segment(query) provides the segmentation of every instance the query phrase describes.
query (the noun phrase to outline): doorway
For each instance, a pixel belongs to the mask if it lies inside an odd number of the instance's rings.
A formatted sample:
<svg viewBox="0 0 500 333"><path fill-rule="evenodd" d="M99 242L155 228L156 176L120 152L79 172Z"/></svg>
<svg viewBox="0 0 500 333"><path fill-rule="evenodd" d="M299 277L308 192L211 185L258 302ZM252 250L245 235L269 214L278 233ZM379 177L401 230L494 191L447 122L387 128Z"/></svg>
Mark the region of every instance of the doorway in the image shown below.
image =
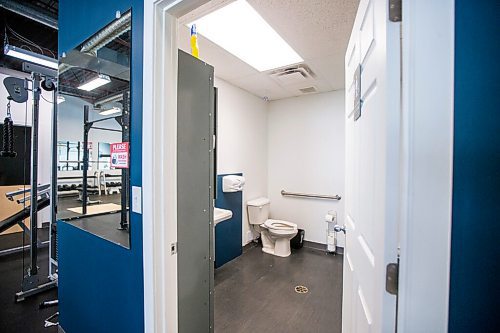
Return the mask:
<svg viewBox="0 0 500 333"><path fill-rule="evenodd" d="M195 23L199 34L198 38L200 59L215 70L215 84L218 88L217 175L244 176L245 182L241 194L242 199L234 206L228 202L239 193L218 192L215 207L229 209L237 215L242 211L242 220L234 218L215 225L215 290L214 305L215 331L234 330L248 322L250 327L264 330L272 326L271 321L280 326L292 325L299 330L307 330L316 312L315 328L319 329L341 331L341 295L342 285L341 258L326 253L327 227L325 216L331 211L337 220L343 221L343 201L336 198L344 196L344 91L331 91L343 86L343 82L321 79L328 74L318 65L315 53L299 62L266 70L257 70L251 60L244 61L212 41L225 39L217 33L210 36L209 22L226 20L224 10L230 11L234 20L225 22L226 27L238 24L238 11L247 10L250 4L246 2L230 2L223 7L201 7L201 17L194 10L180 18L177 35L180 49L190 54L190 31ZM268 218L287 222L305 232L306 246L296 250L287 258L274 258L273 239L266 245L265 230L258 225L266 221L251 221L248 203L264 196L270 200L270 213ZM271 9L264 6L259 13L267 13L269 22L277 22L283 9ZM303 20L302 26L293 30L288 26L280 32L280 36L297 35L297 30L310 25L311 21ZM233 245L237 246L242 255L228 262L219 260L229 254ZM247 271L246 281L237 282L238 273L248 267L255 267ZM252 36L246 34L242 26L238 34L250 45ZM332 244L337 239L341 245L343 236L331 231ZM288 10L298 16L303 12L303 8L295 7ZM356 4L344 14L354 19ZM308 288L308 293L297 293L293 288L302 286ZM240 75L256 83L241 84ZM178 279L180 294L183 281L179 272ZM324 8L313 7L317 17L320 12ZM340 77L344 69L341 65L336 67ZM348 33L345 33L343 47L347 46ZM305 198L292 194L296 192L306 193ZM310 193L326 194L315 199ZM260 238L264 245L252 246ZM232 233L231 226L235 226L241 231ZM182 77L180 57L178 78ZM328 31L320 37L328 41ZM297 74L305 79L293 81ZM315 265L318 275L310 273ZM178 219L178 229L185 223ZM246 22L247 26L256 27L258 23L252 24ZM330 50L337 40L324 49ZM297 314L292 321L289 312ZM180 268L181 252L177 261ZM299 45L297 52L304 54ZM335 58L344 59L342 53ZM178 99L178 106L185 102ZM183 324L179 319L179 331ZM239 73L231 76L227 72ZM234 244L229 240L240 240ZM316 52L326 54L332 51Z"/></svg>
<svg viewBox="0 0 500 333"><path fill-rule="evenodd" d="M159 5L149 7L152 13L162 13L162 14L157 22L157 29L162 32L162 37L169 36L168 38L170 44L166 45L160 42L156 45L163 45L164 48L161 48L156 50L161 56L162 61L156 60L161 65L155 68L170 68L168 67L162 67L164 64L173 63L175 64L175 56L173 53L171 45L175 45L175 38L172 36L176 36L178 32L174 17L181 17L191 11L195 6L193 1L178 2L173 2L168 5L169 14L165 14L166 5L160 8ZM149 268L151 271L144 274L154 276L157 274L168 277L173 275L170 274L165 274L166 269L165 268L177 259L174 257L168 258L168 252L164 250L166 260L156 268ZM157 327L156 325L167 325L164 327L172 327L175 329L177 314L176 315L177 308L174 307L176 311L165 311L168 315L172 315L172 321L166 320L159 322L151 319L155 317L154 313L151 318L145 320L148 328L148 324ZM173 78L172 72L169 71L166 75L170 77L164 76L162 79L158 79L158 86L161 87L167 92L167 96L172 97L175 92L175 87L171 86L168 82L169 77ZM166 309L164 304L159 304L162 302L158 299L149 294L146 298L151 300L150 305L155 312L162 309ZM157 102L159 107L169 107L164 103L169 103L171 108L176 105L171 102L176 100L174 98L167 101L163 100ZM170 153L176 149L171 147L166 150L164 146L162 152L158 151L158 157L164 157ZM165 183L166 187L158 191L168 192L171 190L175 189L174 183ZM168 115L156 115L166 120L163 124L164 124L170 121L175 120L172 115L166 114ZM170 231L175 230L175 223L170 224L172 221L166 224ZM153 129L153 134L156 130L157 133L167 133L162 129ZM166 291L171 297L176 291ZM164 297L169 302L175 302L169 297ZM159 38L158 34L150 37L152 39ZM152 84L152 82L146 83L145 85ZM160 214L167 214L166 211ZM172 306L175 304L171 303L169 304ZM175 198L175 194L171 196ZM150 252L153 252L152 247ZM160 11L154 11L160 9ZM162 24L158 24L159 21ZM169 217L175 217L174 215ZM148 306L146 305L146 311ZM154 76L150 73L153 78Z"/></svg>

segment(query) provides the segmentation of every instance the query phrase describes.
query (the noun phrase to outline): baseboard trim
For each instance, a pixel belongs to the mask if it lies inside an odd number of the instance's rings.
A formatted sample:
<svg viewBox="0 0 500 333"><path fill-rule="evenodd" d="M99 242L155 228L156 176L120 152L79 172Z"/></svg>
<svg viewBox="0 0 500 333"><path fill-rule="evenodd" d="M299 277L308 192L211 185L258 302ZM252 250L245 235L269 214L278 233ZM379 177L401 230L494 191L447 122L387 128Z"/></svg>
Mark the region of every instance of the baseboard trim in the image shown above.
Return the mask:
<svg viewBox="0 0 500 333"><path fill-rule="evenodd" d="M257 246L258 246L258 242L255 241L251 241L243 246L243 251L242 249L243 253L244 253L253 248Z"/></svg>
<svg viewBox="0 0 500 333"><path fill-rule="evenodd" d="M328 252L327 249L327 245L325 244L309 241L304 241L304 247L307 248ZM331 252L329 253L334 253L342 255L344 253L344 249L341 247L337 246L335 252Z"/></svg>
<svg viewBox="0 0 500 333"><path fill-rule="evenodd" d="M327 249L327 245L325 244L309 241L304 241L303 247L311 249L318 250L330 253L334 253L338 254L343 255L344 251L344 248L342 247L337 246L335 252L328 252ZM258 240L253 240L255 241L251 241L243 246L243 253L244 253L253 248L259 246L259 244Z"/></svg>

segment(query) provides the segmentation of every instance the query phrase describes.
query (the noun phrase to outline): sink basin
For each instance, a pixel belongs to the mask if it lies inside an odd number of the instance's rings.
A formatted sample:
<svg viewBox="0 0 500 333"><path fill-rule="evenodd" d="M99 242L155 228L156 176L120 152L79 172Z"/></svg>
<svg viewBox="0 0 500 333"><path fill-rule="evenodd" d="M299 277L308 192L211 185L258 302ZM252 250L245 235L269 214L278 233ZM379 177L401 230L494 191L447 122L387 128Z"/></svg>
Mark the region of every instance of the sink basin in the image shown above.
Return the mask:
<svg viewBox="0 0 500 333"><path fill-rule="evenodd" d="M233 216L232 211L215 207L214 210L214 224L216 225L221 222L229 219Z"/></svg>

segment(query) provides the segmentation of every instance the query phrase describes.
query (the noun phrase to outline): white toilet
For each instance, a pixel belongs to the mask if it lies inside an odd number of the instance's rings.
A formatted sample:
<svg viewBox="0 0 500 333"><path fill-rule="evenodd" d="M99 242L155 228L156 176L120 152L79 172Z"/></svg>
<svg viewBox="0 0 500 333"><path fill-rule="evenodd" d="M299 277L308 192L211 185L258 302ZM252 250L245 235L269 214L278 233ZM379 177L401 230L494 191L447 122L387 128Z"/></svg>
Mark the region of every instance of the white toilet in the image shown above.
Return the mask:
<svg viewBox="0 0 500 333"><path fill-rule="evenodd" d="M298 232L296 224L286 221L269 219L269 211L270 199L262 197L247 202L249 221L250 225L258 225L261 236L263 246L262 251L266 253L282 257L286 257L291 254L290 245L290 241Z"/></svg>

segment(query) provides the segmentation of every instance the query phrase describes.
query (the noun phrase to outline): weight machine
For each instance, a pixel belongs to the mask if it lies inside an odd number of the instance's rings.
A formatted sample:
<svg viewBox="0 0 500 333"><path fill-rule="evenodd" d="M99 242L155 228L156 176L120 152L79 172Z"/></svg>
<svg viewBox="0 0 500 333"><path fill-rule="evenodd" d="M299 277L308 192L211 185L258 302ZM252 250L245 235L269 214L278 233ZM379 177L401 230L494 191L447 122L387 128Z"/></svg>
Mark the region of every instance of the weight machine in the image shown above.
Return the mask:
<svg viewBox="0 0 500 333"><path fill-rule="evenodd" d="M30 63L23 63L23 71L31 74L30 79L21 79L13 77L4 78L4 84L9 94L7 108L7 116L4 121L3 145L0 154L0 158L10 158L15 157L17 153L13 150L14 144L13 123L10 111L10 102L25 103L28 99L28 91L32 91L32 119L31 142L31 165L30 190L22 190L5 193L8 199L14 202L15 196L24 195L21 199L16 201L20 204L30 200L30 205L0 222L0 233L18 223L23 229L23 233L28 231L22 220L30 216L30 226L29 230L30 242L29 246L30 252L30 264L22 283L22 290L15 295L16 303L28 297L53 288L57 286L57 261L53 258L52 247L52 227L56 224L57 202L57 147L57 71ZM53 92L52 141L52 165L51 184L38 185L38 142L40 102L42 89ZM50 205L49 238L49 271L48 282L40 283L38 272L38 217L36 213ZM28 191L30 196L24 196Z"/></svg>

